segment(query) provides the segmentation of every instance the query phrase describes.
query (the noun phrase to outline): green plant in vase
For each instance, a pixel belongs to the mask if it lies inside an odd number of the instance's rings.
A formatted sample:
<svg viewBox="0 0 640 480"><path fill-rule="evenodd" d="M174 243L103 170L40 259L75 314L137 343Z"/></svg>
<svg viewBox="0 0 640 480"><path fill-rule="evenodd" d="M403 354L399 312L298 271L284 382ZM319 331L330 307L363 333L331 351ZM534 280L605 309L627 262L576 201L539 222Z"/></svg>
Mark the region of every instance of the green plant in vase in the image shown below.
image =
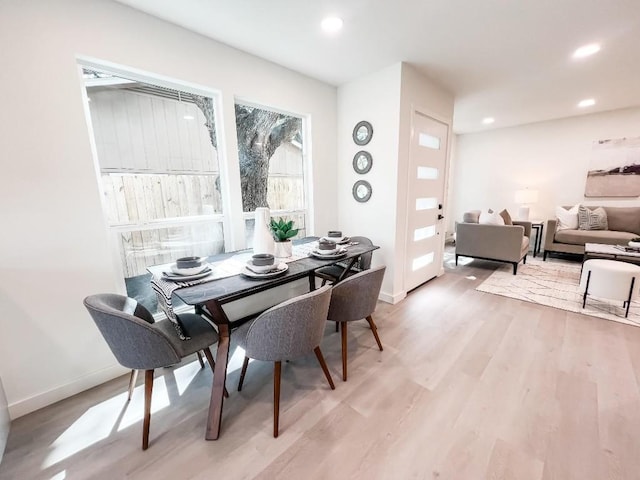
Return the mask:
<svg viewBox="0 0 640 480"><path fill-rule="evenodd" d="M293 228L293 220L286 221L281 217L276 221L275 219L271 219L270 224L270 229L275 241L275 257L290 257L292 254L292 244L290 239L294 237L298 234L298 229Z"/></svg>

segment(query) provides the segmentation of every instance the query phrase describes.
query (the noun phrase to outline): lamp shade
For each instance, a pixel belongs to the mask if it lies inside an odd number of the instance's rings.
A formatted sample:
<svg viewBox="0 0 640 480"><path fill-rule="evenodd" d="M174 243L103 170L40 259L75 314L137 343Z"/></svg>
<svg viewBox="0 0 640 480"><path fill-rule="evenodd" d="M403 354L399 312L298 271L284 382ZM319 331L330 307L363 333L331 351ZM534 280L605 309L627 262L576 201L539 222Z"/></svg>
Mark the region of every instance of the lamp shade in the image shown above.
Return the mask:
<svg viewBox="0 0 640 480"><path fill-rule="evenodd" d="M537 190L529 189L523 189L515 192L515 202L519 204L530 204L538 202L538 198L539 198Z"/></svg>

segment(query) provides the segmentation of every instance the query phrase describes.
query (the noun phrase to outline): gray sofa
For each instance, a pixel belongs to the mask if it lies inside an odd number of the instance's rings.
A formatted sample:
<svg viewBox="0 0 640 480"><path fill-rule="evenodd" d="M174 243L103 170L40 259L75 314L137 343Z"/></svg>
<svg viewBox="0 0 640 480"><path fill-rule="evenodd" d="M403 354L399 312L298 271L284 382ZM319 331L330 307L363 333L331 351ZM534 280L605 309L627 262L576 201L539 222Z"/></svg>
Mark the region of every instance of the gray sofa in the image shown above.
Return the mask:
<svg viewBox="0 0 640 480"><path fill-rule="evenodd" d="M529 249L531 232L531 222L514 221L512 225L487 225L478 223L479 210L465 213L464 222L456 224L455 260L457 265L459 256L471 257L480 259L511 263L513 267L513 274L517 274L517 267L520 261L526 262L526 257Z"/></svg>
<svg viewBox="0 0 640 480"><path fill-rule="evenodd" d="M547 255L556 253L584 255L585 243L597 243L614 245L625 244L634 237L640 236L640 207L614 207L602 206L607 215L608 230L563 230L557 231L557 219L548 219L546 226L543 261L547 259ZM585 206L592 210L598 206ZM563 207L567 209L572 207Z"/></svg>

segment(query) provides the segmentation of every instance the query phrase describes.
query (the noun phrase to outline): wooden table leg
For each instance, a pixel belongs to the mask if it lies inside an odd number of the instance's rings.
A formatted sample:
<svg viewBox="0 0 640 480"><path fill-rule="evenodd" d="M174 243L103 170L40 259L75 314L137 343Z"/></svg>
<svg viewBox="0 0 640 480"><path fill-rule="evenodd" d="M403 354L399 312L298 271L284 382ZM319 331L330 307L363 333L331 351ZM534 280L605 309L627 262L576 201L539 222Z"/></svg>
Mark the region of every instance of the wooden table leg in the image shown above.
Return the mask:
<svg viewBox="0 0 640 480"><path fill-rule="evenodd" d="M221 426L228 358L230 343L230 335L228 318L220 306L217 302L207 302L207 308L211 314L215 317L219 336L211 394L205 440L216 440L219 438Z"/></svg>

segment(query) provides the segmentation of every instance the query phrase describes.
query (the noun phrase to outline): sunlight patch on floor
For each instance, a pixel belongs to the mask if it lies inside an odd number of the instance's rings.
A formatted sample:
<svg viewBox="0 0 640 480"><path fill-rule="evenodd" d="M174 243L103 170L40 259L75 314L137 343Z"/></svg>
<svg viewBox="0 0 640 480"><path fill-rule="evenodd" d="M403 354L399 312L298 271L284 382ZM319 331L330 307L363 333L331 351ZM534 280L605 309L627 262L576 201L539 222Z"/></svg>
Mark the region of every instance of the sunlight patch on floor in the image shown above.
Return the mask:
<svg viewBox="0 0 640 480"><path fill-rule="evenodd" d="M192 362L180 367L173 370L173 371L179 396L181 396L192 382L197 374L202 370L198 362ZM208 365L205 365L206 368L209 368Z"/></svg>
<svg viewBox="0 0 640 480"><path fill-rule="evenodd" d="M51 451L43 461L42 468L48 468L65 459L106 438L116 430L119 431L142 420L144 412L144 385L136 388L131 401L127 404L127 390L90 408L60 435L50 446ZM170 403L164 377L156 377L154 382L152 408L152 413L167 407Z"/></svg>

